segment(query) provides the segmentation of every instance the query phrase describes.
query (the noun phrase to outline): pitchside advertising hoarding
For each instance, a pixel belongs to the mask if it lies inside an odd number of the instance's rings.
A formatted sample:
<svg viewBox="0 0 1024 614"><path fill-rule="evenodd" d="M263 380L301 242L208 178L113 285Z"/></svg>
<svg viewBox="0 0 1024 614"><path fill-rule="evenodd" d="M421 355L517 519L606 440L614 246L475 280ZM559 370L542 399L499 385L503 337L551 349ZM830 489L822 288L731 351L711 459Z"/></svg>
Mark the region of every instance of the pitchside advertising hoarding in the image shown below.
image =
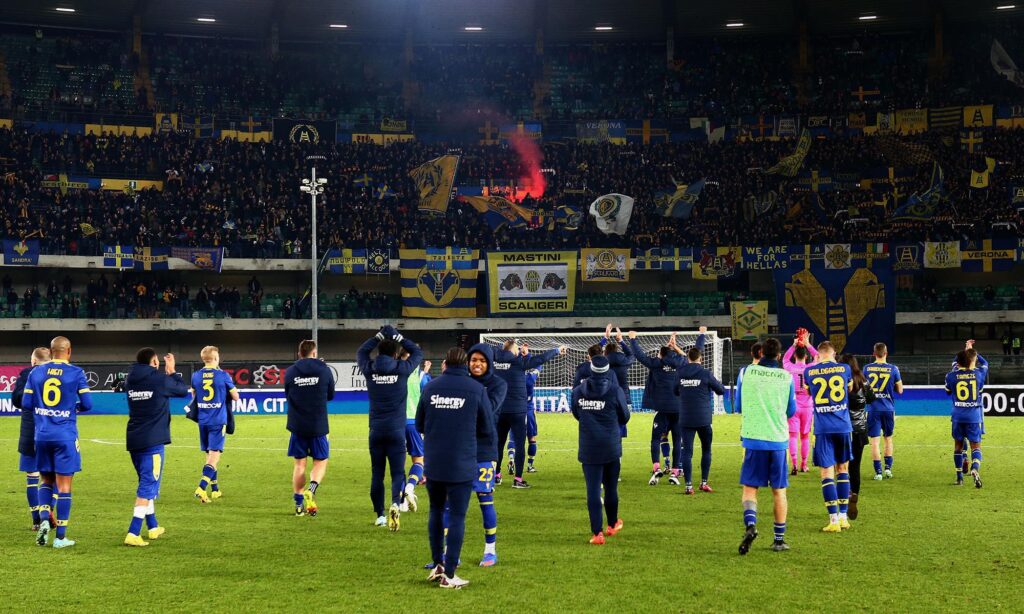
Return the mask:
<svg viewBox="0 0 1024 614"><path fill-rule="evenodd" d="M328 403L328 412L332 414L365 414L369 411L365 382L354 363L329 363L339 383L333 400ZM941 386L907 386L897 401L896 410L897 416L948 416L950 412L950 399ZM234 404L234 413L241 415L284 415L287 410L283 388L252 389L239 386L240 400ZM1024 385L987 386L981 395L986 417L1024 417ZM535 389L534 407L539 413L570 413L571 390L567 388L546 387ZM124 394L110 391L98 391L93 395L94 409L86 415L127 415L127 403ZM0 384L0 416L17 416L21 412L12 406L10 389L15 381L13 377L9 379L10 387L4 388L5 384ZM641 408L642 389L636 388L630 391L634 408ZM186 399L173 399L171 412L184 414ZM732 413L731 389L727 389L725 410ZM10 374L0 367L0 382L6 382Z"/></svg>

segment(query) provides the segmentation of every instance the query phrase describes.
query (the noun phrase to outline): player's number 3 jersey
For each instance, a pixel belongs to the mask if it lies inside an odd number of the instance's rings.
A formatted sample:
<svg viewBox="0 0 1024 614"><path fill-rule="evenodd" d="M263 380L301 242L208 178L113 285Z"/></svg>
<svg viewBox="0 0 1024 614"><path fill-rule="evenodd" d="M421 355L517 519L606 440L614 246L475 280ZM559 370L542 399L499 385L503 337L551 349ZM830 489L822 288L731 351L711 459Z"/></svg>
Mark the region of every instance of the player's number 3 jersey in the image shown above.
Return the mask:
<svg viewBox="0 0 1024 614"><path fill-rule="evenodd" d="M235 388L232 377L220 369L204 368L192 374L192 386L195 391L200 425L205 426L219 426L227 423L227 413L228 391Z"/></svg>
<svg viewBox="0 0 1024 614"><path fill-rule="evenodd" d="M804 380L813 404L814 412L814 434L843 433L853 432L849 414L848 394L851 371L849 365L832 362L825 362L808 367L804 372Z"/></svg>
<svg viewBox="0 0 1024 614"><path fill-rule="evenodd" d="M35 418L35 441L71 441L78 439L77 422L77 408L80 403L85 410L91 408L91 401L86 398L90 392L84 371L80 368L63 361L55 360L37 367L30 373L23 397L23 407L32 408Z"/></svg>

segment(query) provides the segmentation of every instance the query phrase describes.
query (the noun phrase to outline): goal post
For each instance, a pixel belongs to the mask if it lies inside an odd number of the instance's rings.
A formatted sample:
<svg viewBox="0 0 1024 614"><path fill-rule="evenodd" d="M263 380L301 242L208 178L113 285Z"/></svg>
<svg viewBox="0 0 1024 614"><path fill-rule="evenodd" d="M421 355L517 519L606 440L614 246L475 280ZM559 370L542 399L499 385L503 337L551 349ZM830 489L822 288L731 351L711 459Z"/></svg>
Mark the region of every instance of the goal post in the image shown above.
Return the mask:
<svg viewBox="0 0 1024 614"><path fill-rule="evenodd" d="M604 335L604 330L591 333L575 332L533 333L511 332L490 332L480 334L480 341L500 348L507 340L518 339L521 344L527 344L531 353L553 349L563 345L567 347L566 354L552 359L541 368L536 387L534 404L537 411L546 412L568 412L571 389L574 384L572 380L578 365L589 360L588 348L600 342ZM705 345L702 362L727 388L731 382L722 381L724 349L725 343L731 343L731 339L719 337L713 330L705 333ZM644 410L641 401L644 387L648 374L648 369L636 361L629 369L628 380L634 412ZM637 332L637 344L650 356L656 356L662 346L667 344L672 331L657 331L653 332ZM677 345L685 351L694 346L700 333L696 331L676 331ZM714 394L714 413L725 413L724 398ZM628 336L623 332L623 345L629 342ZM616 342L613 335L609 342Z"/></svg>

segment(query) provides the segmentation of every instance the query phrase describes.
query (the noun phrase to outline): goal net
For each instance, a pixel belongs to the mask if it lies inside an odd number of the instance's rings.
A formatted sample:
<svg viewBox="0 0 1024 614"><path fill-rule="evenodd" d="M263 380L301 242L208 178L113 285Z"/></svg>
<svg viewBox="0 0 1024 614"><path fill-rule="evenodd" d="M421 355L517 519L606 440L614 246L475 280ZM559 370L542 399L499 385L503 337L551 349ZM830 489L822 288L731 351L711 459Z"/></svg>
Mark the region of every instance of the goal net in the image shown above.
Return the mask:
<svg viewBox="0 0 1024 614"><path fill-rule="evenodd" d="M552 359L541 368L535 391L534 407L539 412L568 412L571 390L574 385L573 379L578 364L589 361L588 348L600 342L604 335L603 331L594 333L517 333L513 332L485 333L480 335L480 342L500 347L511 338L528 345L531 353L541 352L564 345L568 348L565 354ZM721 382L723 367L723 346L728 339L719 338L713 330L706 334L702 362ZM628 379L632 403L635 411L648 410L641 403L644 386L649 370L637 361L629 368ZM650 356L657 356L661 346L667 344L671 331L661 332L637 332L637 344ZM694 346L700 333L693 331L677 332L677 344L685 351ZM723 397L714 394L715 413L724 413ZM623 344L629 343L628 337L623 332Z"/></svg>

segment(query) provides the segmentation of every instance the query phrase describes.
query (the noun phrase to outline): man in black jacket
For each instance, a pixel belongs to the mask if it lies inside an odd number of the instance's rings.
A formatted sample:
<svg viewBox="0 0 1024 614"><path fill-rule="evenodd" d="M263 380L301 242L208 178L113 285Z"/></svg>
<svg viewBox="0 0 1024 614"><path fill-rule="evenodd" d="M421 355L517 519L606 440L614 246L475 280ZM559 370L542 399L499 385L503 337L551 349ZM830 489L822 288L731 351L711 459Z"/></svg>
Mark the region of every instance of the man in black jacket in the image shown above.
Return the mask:
<svg viewBox="0 0 1024 614"><path fill-rule="evenodd" d="M308 515L315 516L319 513L314 497L326 470L330 449L328 440L329 428L327 402L334 397L335 383L332 371L324 362L318 359L317 344L311 340L304 340L299 345L298 353L299 359L286 370L284 384L287 408L287 429L291 433L287 455L294 459L293 488L296 516ZM309 483L306 487L306 473L307 459L310 455L313 459Z"/></svg>
<svg viewBox="0 0 1024 614"><path fill-rule="evenodd" d="M433 566L427 580L439 582L442 588L459 589L469 583L454 574L459 563L465 530L465 520L474 480L480 478L477 459L480 450L495 450L491 403L485 386L471 378L467 368L467 355L461 348L452 348L447 352L444 372L424 387L416 417L416 429L424 434L425 454L425 473L430 504L428 530ZM448 513L447 532L445 536L445 509Z"/></svg>
<svg viewBox="0 0 1024 614"><path fill-rule="evenodd" d="M573 389L570 407L574 418L579 422L578 459L582 465L586 483L587 501L592 533L591 544L600 545L605 544L605 533L609 536L614 535L623 528L623 522L618 516L618 493L617 489L622 451L621 440L621 427L628 422L630 415L625 394L610 373L609 362L605 356L596 356L591 359L591 376ZM602 534L602 502L607 513L608 527ZM601 492L602 485L604 489L603 502Z"/></svg>
<svg viewBox="0 0 1024 614"><path fill-rule="evenodd" d="M493 366L496 374L508 384L507 394L501 408L497 426L499 442L499 451L504 449L507 438L511 435L515 450L514 460L510 464L509 470L514 476L513 488L526 489L531 485L522 479L526 459L527 401L526 370L538 368L554 357L565 353L566 348L563 346L533 355L522 355L517 340L509 340L504 344L502 350L495 350ZM495 479L496 485L501 483L500 470Z"/></svg>
<svg viewBox="0 0 1024 614"><path fill-rule="evenodd" d="M189 393L189 387L175 370L176 365L174 355L169 353L164 356L164 370L160 372L160 362L155 351L149 347L139 350L134 364L128 374L125 385L129 415L126 431L126 445L139 478L132 518L124 544L130 546L148 546L141 536L142 523L145 518L149 540L157 539L165 532L155 518L154 500L158 497L163 470L164 446L171 443L170 430L170 397L186 397Z"/></svg>
<svg viewBox="0 0 1024 614"><path fill-rule="evenodd" d="M376 526L387 526L392 532L400 529L400 510L405 482L406 430L406 403L408 391L408 377L418 368L423 356L420 347L411 340L406 338L390 325L386 325L374 336L365 341L357 352L357 363L366 380L369 399L369 446L371 462L371 477L370 496L376 516ZM384 479L385 463L390 466L391 484L391 504L386 520L384 514ZM377 356L371 360L371 351L376 347L378 351ZM409 358L399 359L404 350Z"/></svg>
<svg viewBox="0 0 1024 614"><path fill-rule="evenodd" d="M37 469L34 439L34 412L22 412L18 445L18 451L20 455L19 470L26 473L26 494L33 525L33 531L38 531L40 522L38 495L40 479L40 474ZM12 393L12 405L20 410L25 387L30 373L37 366L50 360L50 352L48 348L38 347L33 350L30 361L32 365L22 370L16 380Z"/></svg>

